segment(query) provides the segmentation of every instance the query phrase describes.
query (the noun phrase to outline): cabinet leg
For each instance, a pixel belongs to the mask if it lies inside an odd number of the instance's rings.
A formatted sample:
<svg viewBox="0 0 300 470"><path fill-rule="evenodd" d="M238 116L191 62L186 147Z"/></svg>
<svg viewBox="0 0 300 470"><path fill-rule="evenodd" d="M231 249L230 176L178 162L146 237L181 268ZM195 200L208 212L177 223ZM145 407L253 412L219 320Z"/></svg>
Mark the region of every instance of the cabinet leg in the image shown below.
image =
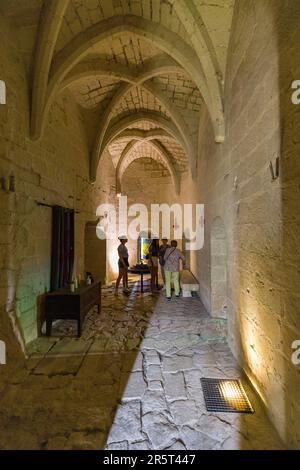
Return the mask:
<svg viewBox="0 0 300 470"><path fill-rule="evenodd" d="M78 332L77 334L78 338L81 337L81 319L78 319L77 323L78 325Z"/></svg>
<svg viewBox="0 0 300 470"><path fill-rule="evenodd" d="M98 314L100 314L101 310L101 304L100 303L96 306L98 307L97 310Z"/></svg>

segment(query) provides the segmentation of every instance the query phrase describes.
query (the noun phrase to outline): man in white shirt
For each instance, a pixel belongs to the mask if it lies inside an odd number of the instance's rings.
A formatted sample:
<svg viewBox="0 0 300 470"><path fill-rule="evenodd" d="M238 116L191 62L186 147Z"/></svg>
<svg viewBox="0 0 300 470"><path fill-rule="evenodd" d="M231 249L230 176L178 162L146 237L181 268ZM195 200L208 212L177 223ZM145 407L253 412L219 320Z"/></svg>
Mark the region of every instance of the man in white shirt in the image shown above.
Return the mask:
<svg viewBox="0 0 300 470"><path fill-rule="evenodd" d="M119 271L119 275L117 279L115 289L115 293L119 292L118 291L118 288L121 280L122 278L123 286L123 292L127 294L128 292L129 294L128 283L128 271L129 263L128 259L129 255L128 254L128 250L125 244L129 241L128 240L126 236L120 236L119 239L121 243L118 247L118 252L119 258L118 263Z"/></svg>
<svg viewBox="0 0 300 470"><path fill-rule="evenodd" d="M166 250L164 257L164 268L166 283L166 296L168 301L172 300L171 299L171 283L173 282L175 290L175 294L176 298L180 298L180 287L179 278L180 264L180 260L182 260L184 266L185 264L185 258L181 251L177 247L177 241L173 240L171 243L171 247Z"/></svg>

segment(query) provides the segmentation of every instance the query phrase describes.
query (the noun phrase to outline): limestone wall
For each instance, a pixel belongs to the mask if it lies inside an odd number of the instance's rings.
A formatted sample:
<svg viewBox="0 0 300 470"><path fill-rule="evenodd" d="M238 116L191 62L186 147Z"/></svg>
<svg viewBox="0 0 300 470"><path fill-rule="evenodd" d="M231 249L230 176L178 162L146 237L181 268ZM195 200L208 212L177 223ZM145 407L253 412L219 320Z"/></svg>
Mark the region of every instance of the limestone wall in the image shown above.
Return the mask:
<svg viewBox="0 0 300 470"><path fill-rule="evenodd" d="M240 0L236 2L227 70L225 95L226 141L221 145L214 143L211 125L207 116L203 116L198 164L198 178L193 190L199 202L205 203L205 246L199 255L193 254L193 271L200 280L202 299L209 310L213 311L211 292L227 286L227 311L230 347L249 376L265 404L269 415L282 437L290 447L300 448L300 415L299 400L300 368L291 363L292 342L300 337L299 294L299 135L299 107L291 105L290 83L300 76L298 55L300 7L299 2ZM215 221L223 222L226 238L226 270L219 268L224 259L224 235L213 242ZM272 182L269 167L270 159L274 164L276 156L280 156L280 178ZM183 195L193 184L188 178L183 189Z"/></svg>
<svg viewBox="0 0 300 470"><path fill-rule="evenodd" d="M22 57L19 53L15 33L7 27L1 17L0 33L0 77L6 82L7 92L7 105L0 105L0 176L2 180L2 188L0 192L0 261L1 269L0 273L1 339L9 334L10 324L7 320L9 313L16 322L16 331L20 331L21 341L28 342L36 337L41 319L43 293L49 288L51 241L51 209L37 206L36 201L52 204L59 204L81 211L76 216L76 236L77 270L82 272L84 268L83 239L85 223L95 216L95 195L98 189L88 184L88 151L86 135L79 110L69 93L62 94L52 107L42 140L37 142L29 139L29 83ZM10 175L15 176L15 189L11 192L5 190L3 185Z"/></svg>

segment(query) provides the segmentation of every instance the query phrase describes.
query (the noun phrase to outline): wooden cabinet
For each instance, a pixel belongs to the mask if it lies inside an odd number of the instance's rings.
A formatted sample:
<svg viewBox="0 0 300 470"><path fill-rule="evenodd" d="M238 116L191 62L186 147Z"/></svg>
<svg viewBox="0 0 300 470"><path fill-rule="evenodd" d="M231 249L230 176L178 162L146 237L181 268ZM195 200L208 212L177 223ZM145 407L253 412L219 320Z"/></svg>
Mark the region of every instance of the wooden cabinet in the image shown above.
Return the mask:
<svg viewBox="0 0 300 470"><path fill-rule="evenodd" d="M90 311L93 306L98 305L98 313L100 313L101 307L101 282L97 281L89 285L81 284L75 292L70 292L69 286L47 294L46 293L45 304L46 335L51 336L52 321L60 319L69 319L76 320L78 325L78 337L82 336L81 335L82 326L85 315Z"/></svg>

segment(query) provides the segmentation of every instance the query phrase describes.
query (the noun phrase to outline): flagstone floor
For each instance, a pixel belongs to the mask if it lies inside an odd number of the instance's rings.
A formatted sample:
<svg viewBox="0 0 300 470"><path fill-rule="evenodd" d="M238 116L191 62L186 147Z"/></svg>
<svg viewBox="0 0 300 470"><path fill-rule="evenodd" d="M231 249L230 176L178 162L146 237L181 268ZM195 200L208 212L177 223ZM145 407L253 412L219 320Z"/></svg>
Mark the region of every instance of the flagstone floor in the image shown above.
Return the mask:
<svg viewBox="0 0 300 470"><path fill-rule="evenodd" d="M102 312L91 311L85 322L82 338L76 339L76 325L71 322L61 322L56 324L51 338L41 337L30 345L28 351L29 357L24 366L17 371L0 390L0 449L109 449L113 450L156 449L174 450L217 449L282 449L282 444L267 418L260 402L237 365L226 343L226 321L211 319L198 298L172 300L169 304L162 292L154 296L149 291L141 295L137 283L133 281L131 294L115 296L111 288L103 288ZM200 381L200 377L231 378L241 377L255 411L252 415L225 413L208 413L205 408Z"/></svg>

